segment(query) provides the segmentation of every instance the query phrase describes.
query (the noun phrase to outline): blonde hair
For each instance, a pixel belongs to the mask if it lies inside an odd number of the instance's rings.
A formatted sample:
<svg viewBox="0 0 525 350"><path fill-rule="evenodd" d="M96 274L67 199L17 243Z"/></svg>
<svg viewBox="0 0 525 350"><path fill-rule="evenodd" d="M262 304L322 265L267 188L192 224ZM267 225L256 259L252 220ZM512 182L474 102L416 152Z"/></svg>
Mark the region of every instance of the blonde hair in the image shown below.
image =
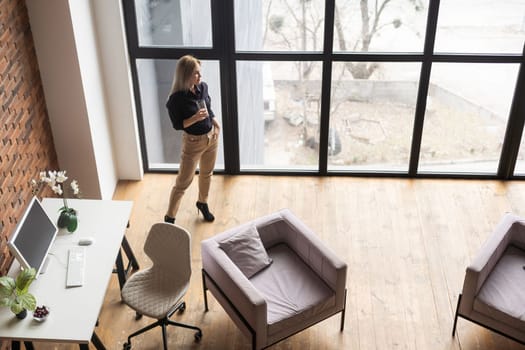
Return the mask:
<svg viewBox="0 0 525 350"><path fill-rule="evenodd" d="M191 55L185 55L180 58L177 63L170 93L171 94L177 91L183 91L191 89L190 82L192 77L195 70L200 64L200 60Z"/></svg>

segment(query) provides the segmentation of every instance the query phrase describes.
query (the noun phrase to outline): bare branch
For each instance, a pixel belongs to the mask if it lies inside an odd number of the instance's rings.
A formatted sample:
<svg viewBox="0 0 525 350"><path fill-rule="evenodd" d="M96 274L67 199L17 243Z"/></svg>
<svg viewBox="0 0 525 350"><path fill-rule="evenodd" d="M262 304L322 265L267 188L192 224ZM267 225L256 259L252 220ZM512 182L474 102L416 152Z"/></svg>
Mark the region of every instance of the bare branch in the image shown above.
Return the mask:
<svg viewBox="0 0 525 350"><path fill-rule="evenodd" d="M263 39L263 43L266 42L267 35L269 24L268 26L270 15L270 9L272 4L272 0L269 0L268 3L268 5L266 11L266 25L264 29Z"/></svg>

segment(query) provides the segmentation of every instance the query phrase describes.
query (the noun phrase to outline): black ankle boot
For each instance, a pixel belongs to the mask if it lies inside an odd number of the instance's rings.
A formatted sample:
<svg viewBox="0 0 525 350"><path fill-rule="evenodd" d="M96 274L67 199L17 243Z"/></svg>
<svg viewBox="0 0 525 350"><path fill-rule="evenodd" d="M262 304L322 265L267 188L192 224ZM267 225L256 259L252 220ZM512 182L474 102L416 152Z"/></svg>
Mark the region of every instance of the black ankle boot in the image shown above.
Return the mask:
<svg viewBox="0 0 525 350"><path fill-rule="evenodd" d="M214 221L215 217L214 216L209 210L207 203L197 202L196 201L196 206L198 210L198 212L200 211L203 215L205 221L211 222Z"/></svg>
<svg viewBox="0 0 525 350"><path fill-rule="evenodd" d="M164 220L165 223L169 223L174 224L175 222L175 218L173 218L167 215L165 215Z"/></svg>

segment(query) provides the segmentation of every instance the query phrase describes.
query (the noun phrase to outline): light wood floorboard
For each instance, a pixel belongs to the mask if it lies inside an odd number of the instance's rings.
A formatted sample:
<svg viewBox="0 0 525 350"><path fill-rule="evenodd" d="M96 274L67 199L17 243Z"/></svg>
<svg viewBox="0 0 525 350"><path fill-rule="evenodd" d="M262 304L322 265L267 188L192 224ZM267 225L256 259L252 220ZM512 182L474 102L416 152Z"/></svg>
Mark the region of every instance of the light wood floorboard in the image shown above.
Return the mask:
<svg viewBox="0 0 525 350"><path fill-rule="evenodd" d="M495 181L378 179L343 177L232 176L216 175L213 180L210 207L218 219L212 223L203 222L196 209L197 181L193 183L183 199L177 222L192 232L192 280L186 299L187 309L183 315L173 316L175 320L201 326L204 339L198 344L193 342L193 331L179 328L169 328L170 349L250 349L250 341L241 334L213 297L209 294L210 312L204 313L201 279L200 241L239 224L282 208L289 208L320 236L323 241L348 263L348 292L345 331L339 332L340 316L335 316L276 345L272 349L320 350L325 349L371 350L375 349L444 350L483 350L496 349L525 350L525 347L460 318L455 339L450 336L457 299L462 286L465 268L505 212L512 212L525 216L525 182L505 182ZM141 265L148 266L148 260L141 249L150 226L163 218L169 194L175 175L147 174L141 182L121 181L113 199L135 201L127 237ZM109 349L120 349L128 334L153 321L147 317L135 322L133 311L121 303L117 280L115 276L109 285L97 332ZM159 327L133 340L134 349L161 349L162 339ZM75 345L37 344L36 349L78 349Z"/></svg>

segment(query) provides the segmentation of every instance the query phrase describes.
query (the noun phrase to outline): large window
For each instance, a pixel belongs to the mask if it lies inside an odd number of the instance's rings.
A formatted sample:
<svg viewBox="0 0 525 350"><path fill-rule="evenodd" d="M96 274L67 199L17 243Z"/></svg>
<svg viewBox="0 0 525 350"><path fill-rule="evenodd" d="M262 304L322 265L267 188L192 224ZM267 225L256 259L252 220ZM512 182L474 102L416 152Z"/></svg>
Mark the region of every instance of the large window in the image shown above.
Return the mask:
<svg viewBox="0 0 525 350"><path fill-rule="evenodd" d="M169 1L147 0L135 0L135 7L138 38L138 45L144 47L152 46L165 47L212 47L211 32L211 10L209 0L175 0Z"/></svg>
<svg viewBox="0 0 525 350"><path fill-rule="evenodd" d="M334 51L349 52L422 52L423 48L428 5L428 0L364 1L336 0L334 14L334 36L333 45Z"/></svg>
<svg viewBox="0 0 525 350"><path fill-rule="evenodd" d="M328 170L341 170L408 171L415 108L417 97L420 63L387 63L379 65L372 62L334 62L333 67L331 93L330 126L328 144ZM377 67L368 79L355 79L353 72L360 71L360 66Z"/></svg>
<svg viewBox="0 0 525 350"><path fill-rule="evenodd" d="M279 51L283 52L306 51L322 51L323 45L325 0L259 0L255 1L235 0L235 42L237 51Z"/></svg>
<svg viewBox="0 0 525 350"><path fill-rule="evenodd" d="M420 155L419 170L423 172L474 172L496 174L502 149L510 106L518 69L518 65L490 64L441 63L435 63L432 67L422 144Z"/></svg>
<svg viewBox="0 0 525 350"><path fill-rule="evenodd" d="M378 175L383 174L412 177L429 176L464 176L508 178L525 176L525 142L522 137L525 116L525 74L525 0L495 2L487 0L326 0L137 0L123 1L146 170L177 171L180 152L180 132L172 129L164 107L177 59L185 54L195 54L203 63L204 80L209 84L215 113L221 120L223 133L217 171L228 173L285 173Z"/></svg>
<svg viewBox="0 0 525 350"><path fill-rule="evenodd" d="M280 62L276 63L256 61L238 61L237 66L238 84L238 120L241 169L296 169L317 170L319 155L319 135L321 78L318 73L321 65L319 62L302 61L298 62ZM306 74L306 69L313 73Z"/></svg>
<svg viewBox="0 0 525 350"><path fill-rule="evenodd" d="M471 53L522 53L525 36L525 1L519 0L500 1L486 0L441 0L440 5L435 47L434 52Z"/></svg>
<svg viewBox="0 0 525 350"><path fill-rule="evenodd" d="M182 131L174 130L165 105L170 92L177 60L164 60L138 59L136 63L141 101L143 128L146 143L147 157L150 169L168 169L175 170L179 167L182 142ZM201 67L202 79L207 81L212 102L212 109L221 124L222 122L219 71L218 61L201 60ZM224 162L221 141L216 164L216 169L224 169Z"/></svg>

